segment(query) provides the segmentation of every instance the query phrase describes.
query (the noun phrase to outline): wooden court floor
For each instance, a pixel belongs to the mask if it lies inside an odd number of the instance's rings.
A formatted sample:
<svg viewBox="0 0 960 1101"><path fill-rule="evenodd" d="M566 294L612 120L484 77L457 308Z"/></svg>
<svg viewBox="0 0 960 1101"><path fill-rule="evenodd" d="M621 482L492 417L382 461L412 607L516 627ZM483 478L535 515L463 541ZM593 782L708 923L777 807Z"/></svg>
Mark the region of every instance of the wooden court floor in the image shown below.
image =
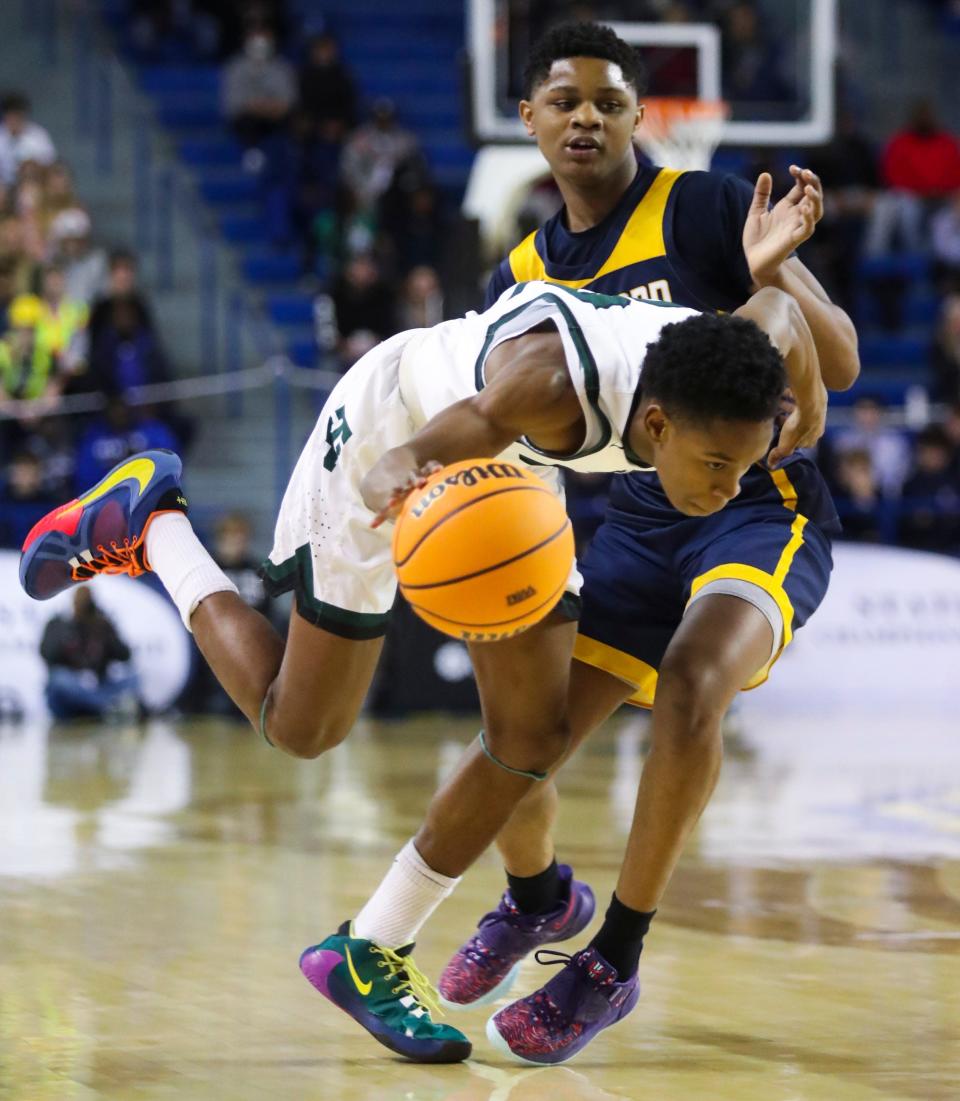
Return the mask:
<svg viewBox="0 0 960 1101"><path fill-rule="evenodd" d="M566 1067L537 1069L508 1064L486 1044L483 1009L456 1018L475 1041L475 1057L462 1067L419 1067L394 1058L320 998L297 972L298 954L355 911L417 822L428 795L476 728L474 723L439 719L398 724L363 723L340 749L316 762L295 762L258 744L244 728L223 723L152 723L142 727L0 727L0 1098L18 1101L209 1101L400 1099L406 1101L603 1101L609 1099L779 1101L953 1101L960 1098L960 749L956 729L884 719L808 724L780 716L777 721L737 720L719 789L651 932L642 962L643 997L637 1011ZM559 854L595 886L602 907L612 886L629 819L645 734L642 718L626 713L609 723L565 775ZM499 863L489 853L423 932L417 960L432 977L502 889ZM538 984L545 969L530 962L521 975L523 992Z"/></svg>

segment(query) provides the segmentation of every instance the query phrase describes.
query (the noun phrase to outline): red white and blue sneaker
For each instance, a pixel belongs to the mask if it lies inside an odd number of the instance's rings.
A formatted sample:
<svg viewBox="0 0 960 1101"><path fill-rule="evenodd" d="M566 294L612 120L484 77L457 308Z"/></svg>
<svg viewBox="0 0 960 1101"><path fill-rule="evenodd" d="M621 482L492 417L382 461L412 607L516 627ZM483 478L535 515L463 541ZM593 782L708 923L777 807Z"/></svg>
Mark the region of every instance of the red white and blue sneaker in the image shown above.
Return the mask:
<svg viewBox="0 0 960 1101"><path fill-rule="evenodd" d="M344 923L337 932L318 944L305 950L300 959L300 969L314 988L353 1018L377 1040L392 1051L416 1062L431 1063L451 1063L463 1061L471 1054L472 1046L464 1034L451 1026L434 1022L430 1014L439 1010L434 992L411 958L412 944L396 949L390 949L352 935L351 923Z"/></svg>
<svg viewBox="0 0 960 1101"><path fill-rule="evenodd" d="M19 574L21 586L35 600L46 600L74 584L88 580L100 573L125 573L135 577L149 569L145 556L144 539L153 517L168 512L186 512L188 506L180 485L182 466L179 457L170 451L157 449L136 454L118 464L97 484L81 496L47 514L30 530L22 549Z"/></svg>
<svg viewBox="0 0 960 1101"><path fill-rule="evenodd" d="M619 983L616 970L591 946L572 956L549 950L537 952L537 961L543 963L566 963L561 972L533 994L512 1003L491 1017L486 1024L487 1037L495 1049L521 1062L536 1065L552 1065L562 1063L573 1057L601 1031L623 1019L636 1006L640 992L638 975Z"/></svg>
<svg viewBox="0 0 960 1101"><path fill-rule="evenodd" d="M558 869L561 883L561 901L550 911L532 915L521 913L508 890L504 893L497 908L481 918L477 931L453 956L442 974L438 984L441 1003L448 1008L459 1009L491 1003L506 994L513 985L523 958L542 945L571 939L585 929L594 915L595 899L591 888L585 883L574 880L571 866L561 864Z"/></svg>

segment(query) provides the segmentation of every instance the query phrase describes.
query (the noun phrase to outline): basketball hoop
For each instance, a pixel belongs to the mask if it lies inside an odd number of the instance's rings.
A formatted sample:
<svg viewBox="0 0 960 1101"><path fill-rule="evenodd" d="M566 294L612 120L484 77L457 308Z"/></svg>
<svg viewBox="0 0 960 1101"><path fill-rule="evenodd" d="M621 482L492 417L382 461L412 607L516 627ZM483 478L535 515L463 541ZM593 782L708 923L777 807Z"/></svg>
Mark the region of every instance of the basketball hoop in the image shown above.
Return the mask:
<svg viewBox="0 0 960 1101"><path fill-rule="evenodd" d="M678 169L709 169L712 154L720 140L724 122L729 112L728 105L722 101L712 101L681 97L648 97L643 100L645 115L636 139L655 164Z"/></svg>

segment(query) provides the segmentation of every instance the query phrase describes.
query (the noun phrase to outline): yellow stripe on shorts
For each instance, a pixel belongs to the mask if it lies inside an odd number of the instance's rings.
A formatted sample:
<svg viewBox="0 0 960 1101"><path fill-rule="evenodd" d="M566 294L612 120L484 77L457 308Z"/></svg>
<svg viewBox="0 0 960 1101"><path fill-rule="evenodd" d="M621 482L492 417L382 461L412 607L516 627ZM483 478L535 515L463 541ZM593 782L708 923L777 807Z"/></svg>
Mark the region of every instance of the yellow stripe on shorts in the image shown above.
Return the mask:
<svg viewBox="0 0 960 1101"><path fill-rule="evenodd" d="M574 647L574 658L584 663L600 669L625 682L636 690L627 702L638 706L652 708L658 676L657 670L645 662L627 653L578 633Z"/></svg>

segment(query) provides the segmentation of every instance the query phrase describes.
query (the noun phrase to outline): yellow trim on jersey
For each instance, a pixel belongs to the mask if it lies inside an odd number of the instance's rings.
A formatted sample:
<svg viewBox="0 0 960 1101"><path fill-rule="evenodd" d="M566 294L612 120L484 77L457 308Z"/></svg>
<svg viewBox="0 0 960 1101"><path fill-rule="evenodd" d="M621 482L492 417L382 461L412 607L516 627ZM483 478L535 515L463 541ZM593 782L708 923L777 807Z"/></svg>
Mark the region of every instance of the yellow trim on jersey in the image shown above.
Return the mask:
<svg viewBox="0 0 960 1101"><path fill-rule="evenodd" d="M769 472L773 481L783 500L784 506L792 511L796 512L798 501L798 495L796 490L789 478L784 468L778 468Z"/></svg>
<svg viewBox="0 0 960 1101"><path fill-rule="evenodd" d="M535 247L535 238L539 230L535 230L510 251L508 258L511 271L517 282L522 282L545 279L545 267ZM581 283L566 283L562 284L578 288Z"/></svg>
<svg viewBox="0 0 960 1101"><path fill-rule="evenodd" d="M612 253L593 278L597 279L606 274L645 260L666 255L666 247L664 236L664 214L669 195L677 179L683 174L683 170L661 169L656 178L631 215Z"/></svg>
<svg viewBox="0 0 960 1101"><path fill-rule="evenodd" d="M780 648L760 670L744 685L744 690L755 688L766 681L773 665L792 640L793 635L792 626L794 615L794 608L784 588L784 582L798 550L803 543L803 531L808 521L804 515L798 515L791 526L791 534L781 554L776 567L772 574L750 565L739 563L725 563L696 578L691 585L691 599L706 585L715 580L724 579L742 580L756 585L770 595L776 602L783 618L783 635Z"/></svg>
<svg viewBox="0 0 960 1101"><path fill-rule="evenodd" d="M782 586L796 554L803 542L803 531L808 521L804 515L798 515L791 526L791 537L783 551L774 574L774 581Z"/></svg>
<svg viewBox="0 0 960 1101"><path fill-rule="evenodd" d="M725 563L695 578L691 586L691 599L705 586L718 579L735 579L755 584L775 599L783 619L783 637L778 651L750 679L743 690L753 689L766 681L773 665L792 640L793 606L784 588L784 582L797 553L803 542L803 531L808 521L804 515L798 515L791 525L790 534L772 574L745 563ZM634 656L578 633L574 648L575 659L609 673L635 688L634 694L627 700L629 704L649 709L654 705L658 674L654 667Z"/></svg>
<svg viewBox="0 0 960 1101"><path fill-rule="evenodd" d="M648 708L652 707L658 678L657 670L648 664L633 656L601 642L578 634L575 641L574 658L584 663L600 669L625 682L636 690L627 702Z"/></svg>
<svg viewBox="0 0 960 1101"><path fill-rule="evenodd" d="M530 234L509 253L510 270L517 282L542 280L573 289L583 288L605 275L644 261L664 256L667 252L664 237L664 214L670 192L683 170L661 169L629 218L615 246L601 267L589 277L577 280L562 280L550 276L535 246L538 230Z"/></svg>

